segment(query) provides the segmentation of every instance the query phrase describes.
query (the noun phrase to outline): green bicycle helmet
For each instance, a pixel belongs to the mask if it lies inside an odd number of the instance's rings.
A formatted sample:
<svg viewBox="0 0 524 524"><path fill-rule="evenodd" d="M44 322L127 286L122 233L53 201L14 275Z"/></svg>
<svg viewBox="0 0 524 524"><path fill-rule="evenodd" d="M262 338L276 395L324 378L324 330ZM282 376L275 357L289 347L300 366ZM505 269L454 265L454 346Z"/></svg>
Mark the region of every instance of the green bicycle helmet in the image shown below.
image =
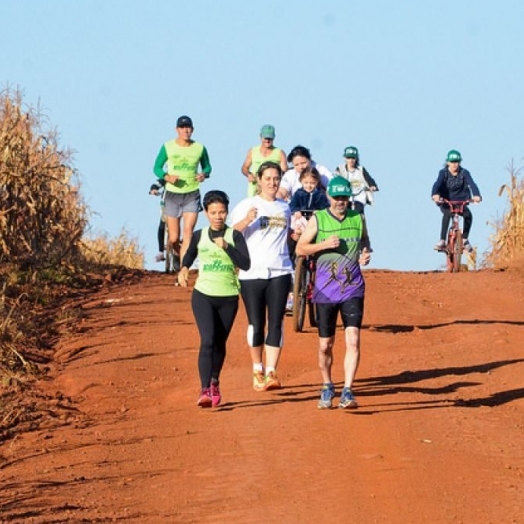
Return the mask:
<svg viewBox="0 0 524 524"><path fill-rule="evenodd" d="M462 160L462 158L460 152L456 150L450 150L447 155L446 161L449 162L461 162Z"/></svg>

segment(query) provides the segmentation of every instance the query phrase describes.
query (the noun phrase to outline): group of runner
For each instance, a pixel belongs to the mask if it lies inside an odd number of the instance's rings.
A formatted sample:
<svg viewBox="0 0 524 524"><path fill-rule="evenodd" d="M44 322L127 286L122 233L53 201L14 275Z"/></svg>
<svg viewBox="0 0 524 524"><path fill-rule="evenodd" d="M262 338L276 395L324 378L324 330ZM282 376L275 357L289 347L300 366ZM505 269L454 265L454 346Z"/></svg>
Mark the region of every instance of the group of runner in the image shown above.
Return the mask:
<svg viewBox="0 0 524 524"><path fill-rule="evenodd" d="M206 192L201 203L200 184L212 173L206 147L192 140L193 122L188 116L180 116L176 125L177 138L163 144L155 162L154 171L160 183L165 184L165 205L170 241L179 257L178 284L188 286L189 269L198 256L199 269L192 296L192 307L201 340L198 363L201 385L197 404L202 407L218 406L221 402L220 374L226 356L226 343L238 310L239 294L242 298L248 318L247 338L252 360L252 385L257 392L282 388L277 369L282 349L284 316L292 282L293 266L291 252L295 248L297 255L314 255L317 263L313 300L316 304L319 339L319 364L323 383L317 405L320 409L331 408L336 394L331 372L337 319L340 315L343 324L346 350L344 361L344 383L338 404L339 408L357 408L352 388L360 357L360 331L364 309L365 284L360 266L369 264L371 251L363 210L378 188L376 182L359 163L358 149L352 145L344 149L345 161L333 173L313 160L308 149L300 145L293 148L287 157L281 149L274 146L275 128L265 124L260 131L261 144L249 149L241 169L248 182L248 196L236 205L229 216L229 196L221 190ZM202 206L210 225L200 230L193 231ZM313 219L303 221L302 215L305 210L314 210Z"/></svg>

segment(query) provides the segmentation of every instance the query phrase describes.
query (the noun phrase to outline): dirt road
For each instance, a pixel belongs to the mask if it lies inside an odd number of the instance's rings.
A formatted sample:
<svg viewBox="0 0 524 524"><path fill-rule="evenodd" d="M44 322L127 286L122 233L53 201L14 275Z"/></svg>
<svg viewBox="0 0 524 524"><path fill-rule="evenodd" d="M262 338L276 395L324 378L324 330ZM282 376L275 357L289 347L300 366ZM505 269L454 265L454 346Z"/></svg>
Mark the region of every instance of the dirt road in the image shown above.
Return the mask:
<svg viewBox="0 0 524 524"><path fill-rule="evenodd" d="M291 318L286 318L285 347L279 371L285 388L260 394L252 390L244 310L240 312L230 340L222 381L224 404L218 409L200 410L196 405L198 389L197 359L198 339L189 304L191 289L174 288L172 277L151 273L139 282L94 295L83 304L85 316L76 334L60 341L56 351L57 362L43 388L58 399L49 411L54 424L19 436L0 447L0 523L76 523L119 522L147 524L168 523L356 523L421 524L468 523L499 524L524 522L524 285L522 279L505 273L477 272L455 274L366 271L367 297L361 361L355 392L361 407L355 411L316 409L320 381L316 353L316 332L292 333ZM336 345L335 379L340 389L342 377L341 330Z"/></svg>

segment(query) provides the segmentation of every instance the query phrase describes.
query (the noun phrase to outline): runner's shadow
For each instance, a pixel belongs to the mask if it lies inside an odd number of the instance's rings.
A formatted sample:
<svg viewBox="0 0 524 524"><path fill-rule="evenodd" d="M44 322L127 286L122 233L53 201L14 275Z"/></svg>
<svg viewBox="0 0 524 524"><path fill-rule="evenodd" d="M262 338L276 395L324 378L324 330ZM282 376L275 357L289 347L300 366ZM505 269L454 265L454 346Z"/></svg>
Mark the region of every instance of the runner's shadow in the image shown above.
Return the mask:
<svg viewBox="0 0 524 524"><path fill-rule="evenodd" d="M455 406L466 407L483 407L481 406L494 407L499 406L510 402L516 400L524 398L524 387L511 390L503 391L495 393L486 397L482 397L474 399L466 399L468 400L459 399L455 401Z"/></svg>
<svg viewBox="0 0 524 524"><path fill-rule="evenodd" d="M524 326L524 321L498 320L481 320L476 319L472 320L455 320L450 322L422 325L389 324L379 325L381 324L363 325L362 328L372 331L396 333L411 332L415 331L416 329L425 330L439 328L457 324L475 325L486 324L503 324L520 326Z"/></svg>
<svg viewBox="0 0 524 524"><path fill-rule="evenodd" d="M439 368L415 371L407 370L395 375L370 377L356 380L356 383L361 383L365 386L379 386L403 384L412 383L446 376L459 375L467 375L473 373L486 373L501 367L520 363L524 362L524 359L513 359L511 360L503 360L479 364L477 365Z"/></svg>
<svg viewBox="0 0 524 524"><path fill-rule="evenodd" d="M322 385L310 384L285 386L283 388L269 392L260 392L260 400L252 400L230 401L223 404L213 411L231 411L235 409L244 408L260 407L265 406L278 404L302 402L309 402L318 400L321 386Z"/></svg>
<svg viewBox="0 0 524 524"><path fill-rule="evenodd" d="M474 387L482 384L482 382L471 382L465 381L451 383L441 387L433 387L410 386L421 381L444 377L467 375L473 373L487 373L500 367L522 363L524 359L514 359L490 362L471 366L453 367L415 371L406 371L396 375L372 377L355 380L361 385L357 390L357 395L361 397L373 397L403 393L418 393L432 395L446 395L457 392L461 389ZM453 399L443 398L428 402L424 401L420 402L408 403L409 407L397 408L404 403L395 403L396 408L388 411L423 409L429 409L441 407L495 407L524 397L524 387L511 390L497 392L485 397L462 399ZM363 412L362 414L369 414L385 411L381 409L380 411Z"/></svg>

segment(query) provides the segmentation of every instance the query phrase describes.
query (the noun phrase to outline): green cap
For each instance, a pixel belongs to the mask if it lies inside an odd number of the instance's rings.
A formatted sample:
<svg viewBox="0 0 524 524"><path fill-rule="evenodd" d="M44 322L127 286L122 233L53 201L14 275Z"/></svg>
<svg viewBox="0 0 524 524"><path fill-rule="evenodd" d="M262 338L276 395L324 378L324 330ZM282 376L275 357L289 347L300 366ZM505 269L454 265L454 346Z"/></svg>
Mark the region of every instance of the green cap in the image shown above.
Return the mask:
<svg viewBox="0 0 524 524"><path fill-rule="evenodd" d="M262 138L273 139L275 138L275 130L274 126L270 125L263 125L260 132L260 135Z"/></svg>
<svg viewBox="0 0 524 524"><path fill-rule="evenodd" d="M446 161L449 162L461 162L462 160L462 158L460 152L456 150L450 150L447 155Z"/></svg>
<svg viewBox="0 0 524 524"><path fill-rule="evenodd" d="M358 150L356 147L352 146L349 146L345 148L344 153L344 157L347 158L358 158L359 156Z"/></svg>
<svg viewBox="0 0 524 524"><path fill-rule="evenodd" d="M329 196L334 197L342 196L351 197L352 193L351 187L348 181L344 177L340 176L336 176L329 181L327 192Z"/></svg>

